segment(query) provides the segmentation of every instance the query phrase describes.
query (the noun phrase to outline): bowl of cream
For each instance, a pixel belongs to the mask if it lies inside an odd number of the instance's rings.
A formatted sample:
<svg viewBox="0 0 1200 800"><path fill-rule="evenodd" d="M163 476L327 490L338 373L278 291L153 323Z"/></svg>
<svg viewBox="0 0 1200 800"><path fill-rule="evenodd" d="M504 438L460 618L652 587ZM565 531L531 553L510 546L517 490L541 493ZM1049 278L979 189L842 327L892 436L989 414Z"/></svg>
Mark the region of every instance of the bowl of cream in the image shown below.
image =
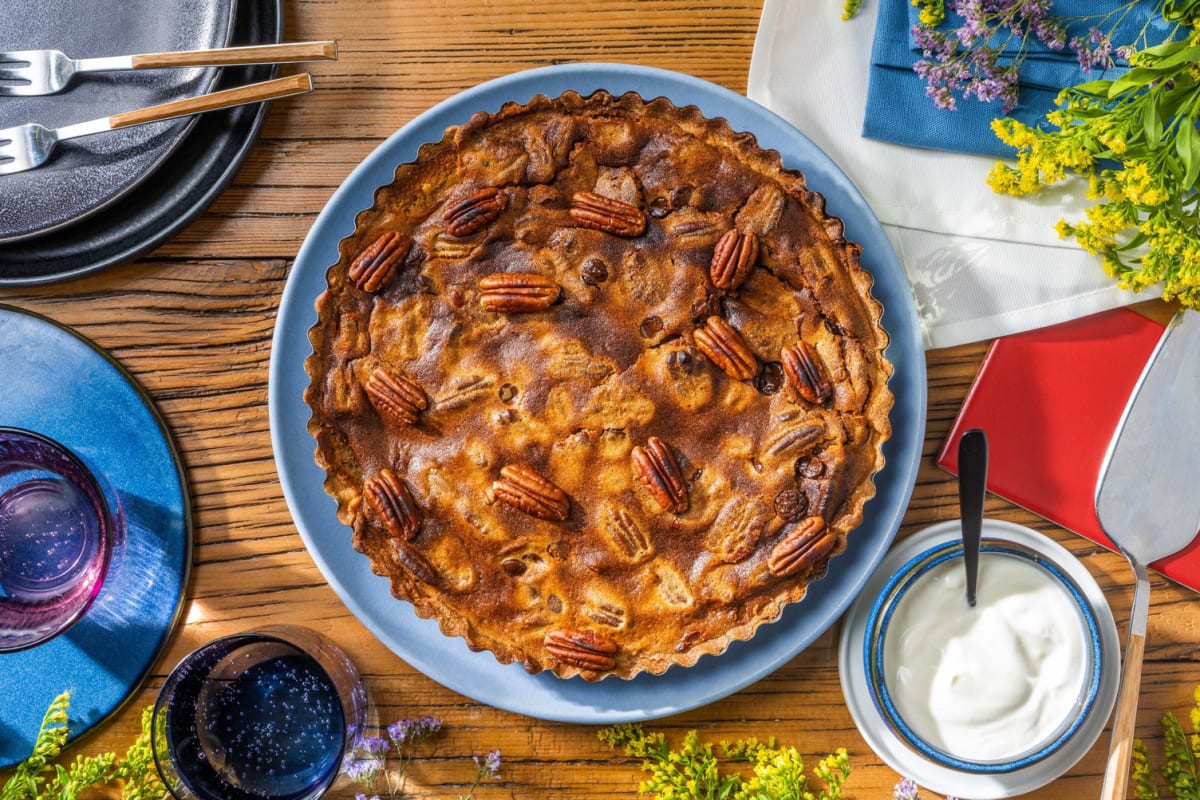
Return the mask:
<svg viewBox="0 0 1200 800"><path fill-rule="evenodd" d="M966 601L963 544L955 536L921 549L891 573L868 611L862 653L863 667L872 701L885 722L903 742L937 764L970 773L1001 773L1024 769L1055 754L1078 733L1097 703L1105 670L1116 666L1106 662L1096 610L1076 581L1038 546L993 536L986 530L980 554L977 602L972 608Z"/></svg>
<svg viewBox="0 0 1200 800"><path fill-rule="evenodd" d="M1120 683L1121 652L1116 625L1102 589L1082 562L1055 541L1023 525L984 518L976 608L967 607L960 523L954 520L931 526L897 540L842 619L838 661L842 692L859 733L885 763L933 792L984 800L1010 798L1043 787L1080 762L1103 733Z"/></svg>

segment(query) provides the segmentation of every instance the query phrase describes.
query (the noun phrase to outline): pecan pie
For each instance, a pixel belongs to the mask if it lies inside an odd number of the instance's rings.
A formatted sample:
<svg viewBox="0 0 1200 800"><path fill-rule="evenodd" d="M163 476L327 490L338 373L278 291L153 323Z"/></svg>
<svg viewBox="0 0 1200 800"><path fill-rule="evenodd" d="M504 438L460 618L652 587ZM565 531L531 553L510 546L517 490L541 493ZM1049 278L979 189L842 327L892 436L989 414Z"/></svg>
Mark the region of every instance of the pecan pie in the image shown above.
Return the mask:
<svg viewBox="0 0 1200 800"><path fill-rule="evenodd" d="M352 544L418 613L504 662L586 679L662 672L751 637L823 574L861 519L890 432L887 339L859 252L802 177L743 133L668 100L598 94L540 97L475 116L401 166L341 245L310 333L310 427L341 520L353 529Z"/></svg>

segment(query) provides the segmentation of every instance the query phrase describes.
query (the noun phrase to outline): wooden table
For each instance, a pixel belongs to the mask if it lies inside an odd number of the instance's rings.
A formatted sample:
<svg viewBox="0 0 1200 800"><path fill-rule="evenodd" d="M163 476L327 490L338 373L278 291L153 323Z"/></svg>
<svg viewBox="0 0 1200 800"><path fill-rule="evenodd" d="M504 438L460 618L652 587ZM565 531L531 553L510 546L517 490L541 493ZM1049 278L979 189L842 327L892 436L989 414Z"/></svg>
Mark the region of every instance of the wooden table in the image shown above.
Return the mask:
<svg viewBox="0 0 1200 800"><path fill-rule="evenodd" d="M0 299L70 325L112 353L146 388L167 420L182 453L194 505L194 569L181 624L145 686L116 718L80 743L78 751L122 750L137 732L139 709L152 701L167 672L187 651L210 639L268 622L288 621L311 626L341 643L366 676L385 721L428 713L444 718L448 729L410 771L408 788L419 797L455 798L475 773L469 757L499 746L503 752L502 781L483 785L477 797L635 798L639 766L597 741L596 727L543 722L482 706L444 688L408 666L367 633L326 585L297 534L282 495L272 458L266 401L272 324L292 261L308 229L338 184L379 142L421 111L467 87L517 70L579 60L627 62L683 71L743 93L762 3L752 0L544 0L538 4L505 0L286 0L287 39L338 39L340 61L311 66L318 88L314 94L277 103L247 163L209 211L149 256L91 277L41 288L0 290ZM756 684L713 705L648 724L678 739L687 729L700 729L709 740L772 736L801 750L809 764L839 745L849 748L853 767L847 795L864 800L888 796L899 777L876 757L855 730L838 686L835 627L790 663ZM1195 646L1200 608L1189 591L1155 580L1138 734L1161 753L1160 712L1173 709L1185 719L1200 672ZM899 536L956 516L956 483L932 463L987 347L982 343L928 353L929 413L921 470ZM1124 560L995 497L988 497L987 513L1047 532L1080 556L1107 592L1123 631L1133 581ZM1097 796L1107 743L1107 734L1072 771L1037 796L1068 800ZM812 13L835 13L835 0L821 0ZM354 790L342 786L333 795L350 798Z"/></svg>

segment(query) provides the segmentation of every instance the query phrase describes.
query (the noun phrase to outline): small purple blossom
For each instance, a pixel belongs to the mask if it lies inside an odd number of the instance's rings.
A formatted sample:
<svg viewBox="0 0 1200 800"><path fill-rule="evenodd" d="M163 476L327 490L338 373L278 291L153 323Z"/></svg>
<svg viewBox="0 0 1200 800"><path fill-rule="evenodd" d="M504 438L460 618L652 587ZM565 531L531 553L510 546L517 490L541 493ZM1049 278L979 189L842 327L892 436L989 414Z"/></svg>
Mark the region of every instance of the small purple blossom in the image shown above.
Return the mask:
<svg viewBox="0 0 1200 800"><path fill-rule="evenodd" d="M479 774L481 778L495 779L499 777L499 773L501 760L501 752L499 748L488 752L482 762L478 755L473 757Z"/></svg>
<svg viewBox="0 0 1200 800"><path fill-rule="evenodd" d="M442 719L427 715L414 719L402 719L387 727L387 733L390 739L399 747L407 743L416 743L429 737L441 730L443 723Z"/></svg>
<svg viewBox="0 0 1200 800"><path fill-rule="evenodd" d="M956 39L920 25L914 25L911 29L911 35L915 46L921 49L925 58L945 61L953 56L957 48Z"/></svg>
<svg viewBox="0 0 1200 800"><path fill-rule="evenodd" d="M388 751L390 744L386 738L373 736L363 738L359 745L358 749L369 756L379 757L383 755Z"/></svg>
<svg viewBox="0 0 1200 800"><path fill-rule="evenodd" d="M894 800L921 800L918 793L919 788L914 780L906 777L901 780L895 787L893 793Z"/></svg>
<svg viewBox="0 0 1200 800"><path fill-rule="evenodd" d="M1076 50L1078 60L1081 68L1085 73L1094 68L1103 70L1115 66L1113 42L1110 34L1107 34L1095 27L1091 27L1086 37L1080 36L1071 40L1071 47Z"/></svg>
<svg viewBox="0 0 1200 800"><path fill-rule="evenodd" d="M1007 114L1017 106L1019 98L1019 74L1028 43L1035 39L1051 50L1063 50L1067 45L1067 29L1062 21L1050 13L1053 0L954 0L952 7L960 19L956 28L945 30L916 25L912 30L913 42L925 57L914 65L914 71L925 81L927 94L938 108L955 110L957 97L974 98L984 102L999 102L1003 113ZM1097 41L1091 51L1099 60L1111 56L1111 46ZM1019 48L1014 56L1006 52L1001 62L1001 47L996 42L1016 42Z"/></svg>
<svg viewBox="0 0 1200 800"><path fill-rule="evenodd" d="M341 770L352 782L363 784L369 784L384 766L384 761L380 758L371 756L365 758L349 752L343 760Z"/></svg>

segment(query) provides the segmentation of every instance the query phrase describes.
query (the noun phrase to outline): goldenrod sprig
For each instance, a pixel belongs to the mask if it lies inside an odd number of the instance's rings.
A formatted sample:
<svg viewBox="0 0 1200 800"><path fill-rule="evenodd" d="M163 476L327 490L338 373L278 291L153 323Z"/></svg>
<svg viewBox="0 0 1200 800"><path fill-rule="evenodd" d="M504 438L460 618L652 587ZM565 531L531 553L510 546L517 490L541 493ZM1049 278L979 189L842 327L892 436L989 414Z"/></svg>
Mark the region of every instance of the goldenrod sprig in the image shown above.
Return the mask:
<svg viewBox="0 0 1200 800"><path fill-rule="evenodd" d="M87 757L79 756L68 766L53 763L60 755L69 735L68 718L70 692L65 692L53 700L44 717L31 755L19 765L0 791L0 800L75 800L88 789L121 781L121 800L160 800L165 791L154 765L150 744L152 708L143 709L141 733L122 758L111 752Z"/></svg>
<svg viewBox="0 0 1200 800"><path fill-rule="evenodd" d="M1165 299L1177 298L1187 307L1200 308L1200 202L1197 195L1200 167L1200 29L1189 29L1185 38L1130 53L1131 70L1116 80L1092 81L1062 90L1044 128L1037 130L1009 118L993 122L994 134L1018 151L1016 166L999 161L989 175L989 185L997 192L1021 196L1078 175L1088 180L1088 197L1096 204L1084 210L1084 220L1060 221L1056 227L1061 237L1073 237L1083 250L1100 256L1105 268L1123 288L1138 291L1161 282ZM1166 1L1162 10L1183 27L1197 24L1200 0Z"/></svg>
<svg viewBox="0 0 1200 800"><path fill-rule="evenodd" d="M1131 778L1136 800L1164 800L1169 797L1178 800L1200 800L1200 717L1200 685L1193 692L1193 705L1189 714L1192 731L1190 735L1186 733L1180 720L1171 712L1164 713L1161 719L1164 736L1163 744L1164 762L1159 772L1166 785L1160 783L1154 773L1147 748L1141 740L1135 740L1133 745ZM1200 5L1200 0L1194 0L1195 4Z"/></svg>
<svg viewBox="0 0 1200 800"><path fill-rule="evenodd" d="M626 755L642 759L642 767L650 776L639 784L638 791L663 800L760 800L767 799L808 800L839 800L842 795L842 786L851 771L846 749L838 750L821 761L811 772L825 787L817 790L812 787L799 752L793 747L778 747L773 738L763 742L753 737L720 744L722 758L729 762L746 762L753 765L753 775L745 780L737 773L721 775L721 761L712 744L701 742L695 730L686 733L680 750L672 750L663 734L645 732L640 725L625 723L604 728L598 732L599 739L614 748L623 748Z"/></svg>

